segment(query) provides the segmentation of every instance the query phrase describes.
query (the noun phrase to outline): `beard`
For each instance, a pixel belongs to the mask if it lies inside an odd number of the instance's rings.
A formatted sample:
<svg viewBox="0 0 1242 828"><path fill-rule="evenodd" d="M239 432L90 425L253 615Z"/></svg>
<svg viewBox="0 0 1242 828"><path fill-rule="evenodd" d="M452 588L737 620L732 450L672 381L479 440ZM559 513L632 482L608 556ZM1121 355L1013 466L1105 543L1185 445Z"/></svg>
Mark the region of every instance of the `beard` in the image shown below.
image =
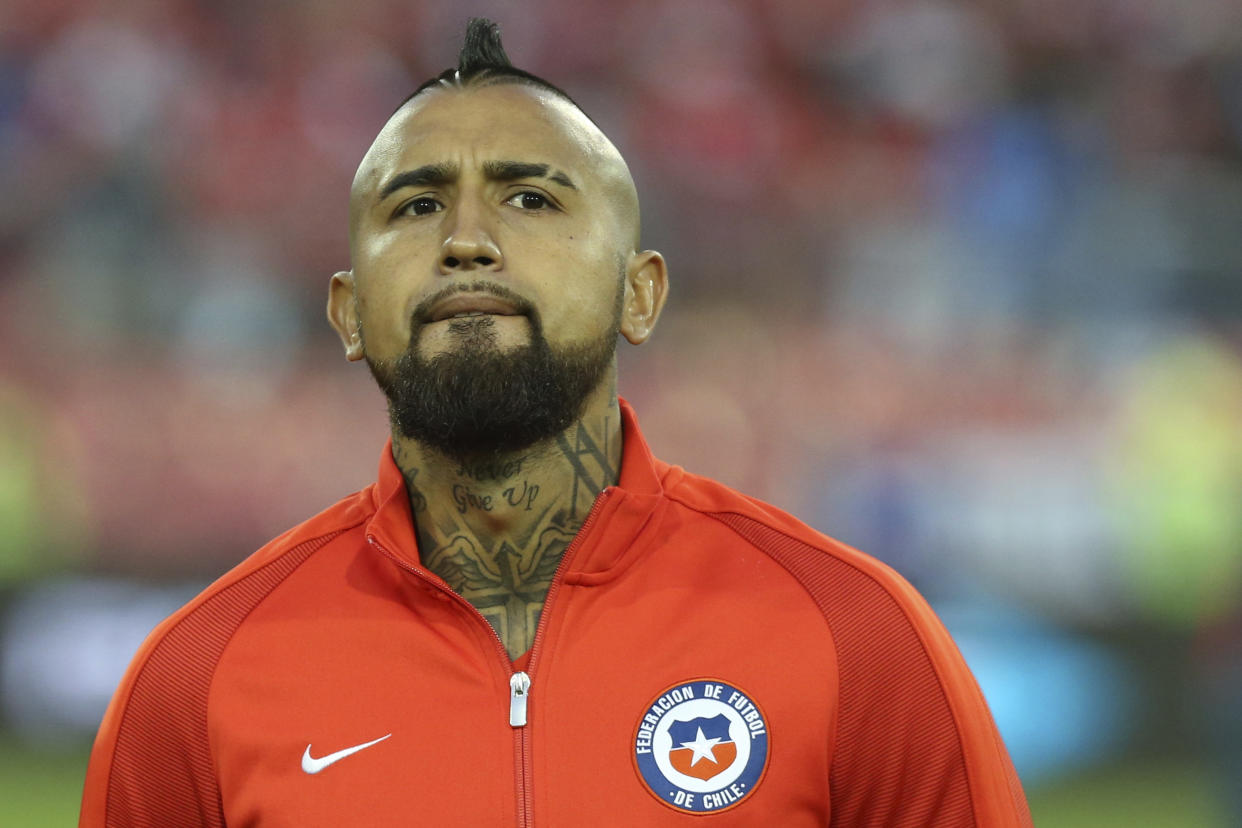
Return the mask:
<svg viewBox="0 0 1242 828"><path fill-rule="evenodd" d="M581 417L588 396L599 386L614 358L619 330L622 293L620 284L611 325L594 340L555 348L546 340L537 308L504 287L485 283L474 283L467 290L490 293L511 302L528 322L530 342L504 351L497 344L492 316L464 317L448 322L456 347L427 359L418 352L419 340L433 304L455 289L437 293L414 311L408 350L393 360L366 360L374 378L386 397L393 431L458 461L519 451L556 437Z"/></svg>

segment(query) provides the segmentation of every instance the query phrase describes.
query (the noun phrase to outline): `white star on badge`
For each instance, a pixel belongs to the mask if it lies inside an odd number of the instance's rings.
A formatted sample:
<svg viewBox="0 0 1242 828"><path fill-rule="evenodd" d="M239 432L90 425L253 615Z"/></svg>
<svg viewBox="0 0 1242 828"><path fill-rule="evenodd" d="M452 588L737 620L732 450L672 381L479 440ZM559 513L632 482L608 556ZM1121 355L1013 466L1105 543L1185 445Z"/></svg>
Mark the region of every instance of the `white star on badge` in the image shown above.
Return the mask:
<svg viewBox="0 0 1242 828"><path fill-rule="evenodd" d="M681 746L684 748L689 748L693 750L693 754L690 764L691 768L701 759L706 758L716 764L713 749L722 740L718 738L707 739L701 727L697 729L697 736L695 740L691 742L683 742Z"/></svg>

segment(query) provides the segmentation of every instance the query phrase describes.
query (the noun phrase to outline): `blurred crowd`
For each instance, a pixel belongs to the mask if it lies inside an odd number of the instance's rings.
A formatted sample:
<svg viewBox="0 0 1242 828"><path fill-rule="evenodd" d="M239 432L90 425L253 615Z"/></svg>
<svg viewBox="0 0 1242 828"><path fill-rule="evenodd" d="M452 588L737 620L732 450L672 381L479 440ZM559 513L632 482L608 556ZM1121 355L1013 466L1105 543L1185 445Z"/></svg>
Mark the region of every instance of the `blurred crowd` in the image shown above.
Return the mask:
<svg viewBox="0 0 1242 828"><path fill-rule="evenodd" d="M454 61L466 13L497 18L514 62L565 87L630 160L643 202L644 243L669 257L674 296L652 344L622 355L622 386L661 457L734 484L895 565L933 599L971 660L1025 775L1033 778L1130 750L1212 756L1222 779L1242 780L1242 42L1242 5L1233 0L675 0L436 3L410 0L6 0L0 13L0 329L0 587L12 605L26 591L69 575L170 581L209 578L270 537L371 479L386 429L382 400L361 368L348 369L322 318L328 275L348 267L347 194L354 169L378 128L411 88Z"/></svg>

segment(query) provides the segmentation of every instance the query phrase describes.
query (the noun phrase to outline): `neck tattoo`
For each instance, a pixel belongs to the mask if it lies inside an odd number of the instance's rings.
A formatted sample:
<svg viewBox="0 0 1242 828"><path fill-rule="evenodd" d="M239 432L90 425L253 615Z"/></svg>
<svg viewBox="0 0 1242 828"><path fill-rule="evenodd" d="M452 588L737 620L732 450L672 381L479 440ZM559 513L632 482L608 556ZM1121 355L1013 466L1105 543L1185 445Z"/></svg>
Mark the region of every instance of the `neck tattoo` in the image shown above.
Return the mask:
<svg viewBox="0 0 1242 828"><path fill-rule="evenodd" d="M517 659L532 646L546 596L562 558L584 522L599 492L618 481L621 443L618 413L614 410L590 427L583 421L576 422L546 445L525 453L452 462L441 456L430 457L408 442L394 439L394 457L404 476L414 518L422 564L473 605L495 630L511 659Z"/></svg>

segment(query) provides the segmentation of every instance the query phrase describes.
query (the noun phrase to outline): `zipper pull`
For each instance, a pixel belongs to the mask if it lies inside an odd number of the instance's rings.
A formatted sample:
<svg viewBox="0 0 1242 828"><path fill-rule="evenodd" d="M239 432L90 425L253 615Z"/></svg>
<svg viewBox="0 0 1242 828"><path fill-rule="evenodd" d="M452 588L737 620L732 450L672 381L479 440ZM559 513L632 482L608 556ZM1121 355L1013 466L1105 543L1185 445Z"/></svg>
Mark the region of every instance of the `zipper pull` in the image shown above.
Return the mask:
<svg viewBox="0 0 1242 828"><path fill-rule="evenodd" d="M531 681L529 675L521 670L512 674L510 680L510 707L509 724L513 727L524 727L527 723L527 703Z"/></svg>

